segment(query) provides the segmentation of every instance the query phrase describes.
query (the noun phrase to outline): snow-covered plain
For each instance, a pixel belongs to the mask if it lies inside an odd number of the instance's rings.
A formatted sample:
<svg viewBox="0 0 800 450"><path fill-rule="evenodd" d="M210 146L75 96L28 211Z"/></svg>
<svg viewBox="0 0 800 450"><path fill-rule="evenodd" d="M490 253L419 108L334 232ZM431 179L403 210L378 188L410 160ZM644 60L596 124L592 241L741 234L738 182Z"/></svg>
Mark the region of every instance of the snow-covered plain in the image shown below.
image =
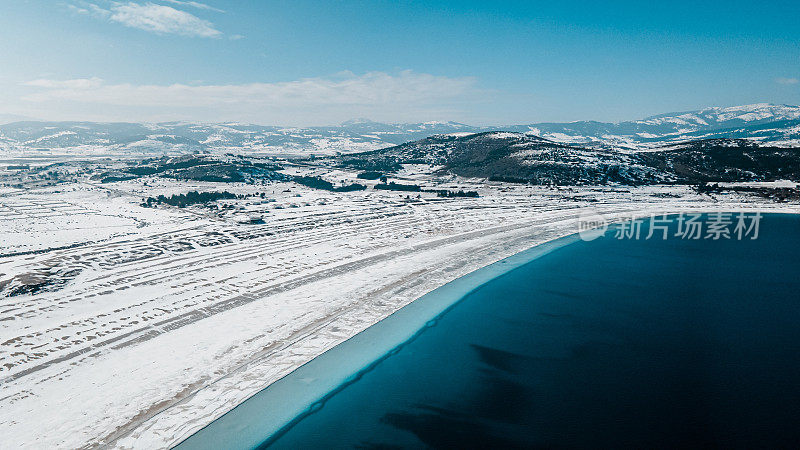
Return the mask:
<svg viewBox="0 0 800 450"><path fill-rule="evenodd" d="M3 239L0 254L0 282L7 288L26 284L31 277L54 282L36 292L0 298L0 448L76 448L102 446L125 448L163 448L178 442L292 370L433 289L474 270L542 242L576 232L576 219L591 212L606 214L609 218L689 210L749 210L798 212L797 205L777 204L741 194L698 195L686 187L598 188L549 188L434 177L420 167L410 167L400 177L444 189L478 190L480 198L449 198L372 190L344 193L314 190L291 183L239 185L146 179L102 184L83 182L0 192L0 225ZM264 224L237 224L230 214L207 208L142 208L139 204L144 195L194 190L265 191L268 197L229 201L239 210L264 215ZM331 175L341 182L356 175L339 171Z"/></svg>

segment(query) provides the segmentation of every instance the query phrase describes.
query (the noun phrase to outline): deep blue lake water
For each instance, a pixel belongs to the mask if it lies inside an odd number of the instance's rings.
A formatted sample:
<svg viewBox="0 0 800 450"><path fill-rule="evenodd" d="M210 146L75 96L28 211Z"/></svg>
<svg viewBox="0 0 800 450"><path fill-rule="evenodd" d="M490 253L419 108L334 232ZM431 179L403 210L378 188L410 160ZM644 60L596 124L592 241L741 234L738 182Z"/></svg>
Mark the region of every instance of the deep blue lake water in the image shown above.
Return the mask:
<svg viewBox="0 0 800 450"><path fill-rule="evenodd" d="M575 241L494 279L471 292L416 335L271 437L265 430L263 446L271 448L409 448L654 447L793 447L800 443L800 217L793 215L764 215L758 240L615 239L611 229L605 237L589 242Z"/></svg>

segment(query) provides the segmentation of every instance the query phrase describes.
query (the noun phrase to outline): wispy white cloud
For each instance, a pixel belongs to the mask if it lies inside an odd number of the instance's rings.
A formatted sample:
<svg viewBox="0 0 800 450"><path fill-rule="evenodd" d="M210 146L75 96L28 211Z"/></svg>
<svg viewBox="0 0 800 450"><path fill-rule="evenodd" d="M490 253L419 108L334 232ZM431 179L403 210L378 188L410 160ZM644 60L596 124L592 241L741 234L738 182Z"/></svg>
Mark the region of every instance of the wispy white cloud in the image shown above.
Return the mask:
<svg viewBox="0 0 800 450"><path fill-rule="evenodd" d="M190 13L167 6L150 3L142 4L130 2L125 4L116 5L111 8L112 13L109 19L129 27L135 28L160 34L174 34L197 37L218 37L223 34L210 22L199 18Z"/></svg>
<svg viewBox="0 0 800 450"><path fill-rule="evenodd" d="M125 119L148 120L157 112L159 118L171 117L187 120L217 120L230 119L261 123L332 123L353 117L368 116L380 120L417 120L421 117L437 118L454 114L461 102L472 101L478 92L474 78L452 78L408 71L398 73L372 72L361 75L345 72L332 77L308 78L286 82L213 85L193 85L181 84L161 85L111 84L97 78L62 80L38 79L23 84L32 91L23 97L25 101L73 109L92 104L95 110L103 110L98 105L119 111L126 111L130 115Z"/></svg>
<svg viewBox="0 0 800 450"><path fill-rule="evenodd" d="M97 18L106 19L113 13L110 10L103 8L94 3L79 0L73 4L68 4L67 7L72 11L79 14L89 15Z"/></svg>
<svg viewBox="0 0 800 450"><path fill-rule="evenodd" d="M72 11L79 14L89 15L96 18L110 21L134 28L158 34L173 34L192 37L216 38L222 36L222 32L215 28L212 22L200 18L188 12L168 6L150 2L146 3L126 2L111 2L110 6L102 7L97 4L82 0L78 0L66 6ZM219 12L223 11L205 4L191 1L165 0L177 5L202 9Z"/></svg>
<svg viewBox="0 0 800 450"><path fill-rule="evenodd" d="M796 78L792 78L780 77L775 80L777 83L787 85L792 85L800 83L800 79Z"/></svg>
<svg viewBox="0 0 800 450"><path fill-rule="evenodd" d="M192 1L170 0L163 0L166 2L173 4L184 6L188 6L193 7L199 9L208 10L221 13L224 13L225 11L203 3Z"/></svg>
<svg viewBox="0 0 800 450"><path fill-rule="evenodd" d="M76 5L70 4L68 4L67 7L70 10L76 13L83 14L88 14L90 13L88 9L80 7Z"/></svg>

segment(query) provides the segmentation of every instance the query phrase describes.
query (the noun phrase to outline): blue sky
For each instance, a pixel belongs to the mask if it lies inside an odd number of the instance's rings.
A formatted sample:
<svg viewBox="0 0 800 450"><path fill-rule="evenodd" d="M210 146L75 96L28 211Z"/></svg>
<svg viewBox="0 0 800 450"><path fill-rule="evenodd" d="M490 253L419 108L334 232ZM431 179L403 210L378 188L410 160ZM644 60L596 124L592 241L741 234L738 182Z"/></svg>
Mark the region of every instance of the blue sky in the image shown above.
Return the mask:
<svg viewBox="0 0 800 450"><path fill-rule="evenodd" d="M286 125L325 125L360 116L382 121L452 120L483 125L581 120L620 121L665 112L760 102L800 104L800 2L645 2L529 2L237 1L0 0L0 113L55 120L156 121L169 120L234 121Z"/></svg>

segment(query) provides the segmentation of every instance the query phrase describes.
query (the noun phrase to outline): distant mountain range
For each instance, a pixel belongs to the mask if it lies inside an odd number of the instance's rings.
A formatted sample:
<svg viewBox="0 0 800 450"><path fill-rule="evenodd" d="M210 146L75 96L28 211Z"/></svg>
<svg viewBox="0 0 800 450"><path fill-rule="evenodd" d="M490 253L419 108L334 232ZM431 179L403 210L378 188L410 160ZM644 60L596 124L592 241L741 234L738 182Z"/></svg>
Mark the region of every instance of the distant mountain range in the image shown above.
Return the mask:
<svg viewBox="0 0 800 450"><path fill-rule="evenodd" d="M430 122L415 124L385 124L361 120L345 122L341 126L293 128L232 123L214 124L176 123L143 124L135 123L43 122L24 121L0 125L0 150L24 152L36 152L84 154L102 153L135 154L188 153L205 151L214 152L293 154L307 156L311 154L326 155L367 151L386 147L438 134L458 132L475 132L478 128L452 122Z"/></svg>
<svg viewBox="0 0 800 450"><path fill-rule="evenodd" d="M327 155L362 152L384 148L441 134L470 134L500 130L537 136L556 143L573 144L599 149L631 151L651 149L680 142L702 139L745 139L776 147L800 146L800 106L763 104L732 107L715 107L694 111L656 115L641 120L613 123L586 121L563 123L543 123L494 127L479 127L453 122L429 122L409 124L388 124L359 119L346 122L338 126L293 128L232 123L208 124L174 122L153 124L73 122L16 122L0 125L0 151L10 152L155 154L162 153L215 152L241 152L310 155Z"/></svg>
<svg viewBox="0 0 800 450"><path fill-rule="evenodd" d="M749 139L777 146L800 146L800 106L763 104L755 104L732 107L712 107L696 111L662 114L635 121L608 123L586 121L567 123L546 123L523 126L507 127L508 131L514 131L530 133L558 142L634 149L651 148L677 142L701 139L730 138L735 139Z"/></svg>

